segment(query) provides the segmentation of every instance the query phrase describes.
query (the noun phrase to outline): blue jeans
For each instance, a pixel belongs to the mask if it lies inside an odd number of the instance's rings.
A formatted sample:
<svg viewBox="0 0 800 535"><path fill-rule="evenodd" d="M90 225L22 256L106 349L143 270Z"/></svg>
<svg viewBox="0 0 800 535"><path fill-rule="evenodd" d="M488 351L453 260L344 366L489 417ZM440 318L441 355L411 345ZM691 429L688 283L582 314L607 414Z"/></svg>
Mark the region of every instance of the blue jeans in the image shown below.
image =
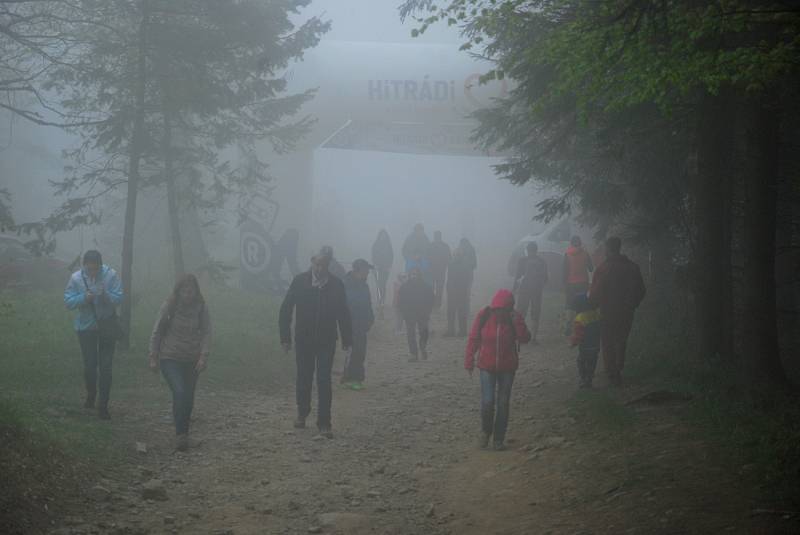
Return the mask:
<svg viewBox="0 0 800 535"><path fill-rule="evenodd" d="M317 424L319 428L331 428L331 414L332 394L331 379L333 362L336 349L336 341L328 344L296 344L296 362L297 366L296 385L296 400L299 418L304 420L309 414L311 410L311 399L314 376L316 371L318 405L317 416Z"/></svg>
<svg viewBox="0 0 800 535"><path fill-rule="evenodd" d="M172 392L173 400L173 416L177 435L188 434L191 415L193 408L195 390L198 374L195 370L195 362L164 359L160 361L160 369Z"/></svg>
<svg viewBox="0 0 800 535"><path fill-rule="evenodd" d="M482 430L484 434L492 435L495 444L504 443L509 418L510 398L515 372L511 371L505 372L491 372L481 369L480 373L481 389L481 410Z"/></svg>

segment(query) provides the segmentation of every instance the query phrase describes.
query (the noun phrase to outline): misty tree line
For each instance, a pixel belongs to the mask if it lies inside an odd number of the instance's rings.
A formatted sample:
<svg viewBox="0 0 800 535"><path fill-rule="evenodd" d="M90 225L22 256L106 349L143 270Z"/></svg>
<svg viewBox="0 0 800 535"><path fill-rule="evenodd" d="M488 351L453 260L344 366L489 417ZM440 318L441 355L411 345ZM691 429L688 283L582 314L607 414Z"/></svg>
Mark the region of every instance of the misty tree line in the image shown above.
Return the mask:
<svg viewBox="0 0 800 535"><path fill-rule="evenodd" d="M36 236L29 244L45 253L54 248L54 233L102 222L104 199L117 192L126 198L122 251L122 278L126 295L131 295L137 193L152 188L166 189L175 272L184 272L179 215L186 205L211 210L236 208L245 218L248 199L269 185L271 178L256 146L266 144L277 153L288 151L313 123L310 118L292 118L313 93L287 94L282 69L316 44L329 25L315 17L296 28L290 18L312 0L0 0L0 109L37 125L63 128L76 135L81 144L64 152L70 162L63 177L53 181L54 193L65 199L59 208L43 221L15 222L12 218L13 201L7 190L0 189L0 226ZM126 299L120 312L124 325L130 325L131 299Z"/></svg>
<svg viewBox="0 0 800 535"><path fill-rule="evenodd" d="M515 84L509 96L476 114L480 122L474 138L481 146L507 152L512 156L495 171L515 184L539 182L560 193L538 205L542 217L551 218L570 210L598 228L600 236L613 231L650 252L653 282L649 300L666 303L679 294L687 295L685 306L694 310L690 324L698 357L734 364L750 376L752 385L789 387L785 362L796 356L800 227L800 175L798 167L800 6L790 1L742 0L407 0L401 7L401 16L413 19L416 35L435 23L461 26L465 49L493 61L496 67L486 78L510 77ZM677 320L666 311L661 317L666 327Z"/></svg>

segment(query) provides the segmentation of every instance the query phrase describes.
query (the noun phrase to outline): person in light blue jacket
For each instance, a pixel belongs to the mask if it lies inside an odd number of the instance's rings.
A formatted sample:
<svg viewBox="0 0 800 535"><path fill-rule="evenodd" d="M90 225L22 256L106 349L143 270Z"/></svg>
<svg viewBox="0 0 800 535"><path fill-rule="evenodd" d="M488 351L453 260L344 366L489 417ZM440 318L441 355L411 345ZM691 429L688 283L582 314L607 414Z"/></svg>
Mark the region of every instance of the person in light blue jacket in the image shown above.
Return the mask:
<svg viewBox="0 0 800 535"><path fill-rule="evenodd" d="M64 302L68 309L77 311L74 321L74 328L77 334L83 359L85 384L87 393L84 408L94 409L99 386L99 399L97 405L98 417L105 420L110 419L108 406L112 377L112 361L116 343L116 338L98 330L98 319L102 320L116 315L116 306L122 302L123 291L120 279L115 270L103 264L101 254L94 249L84 253L82 269L72 274L64 293Z"/></svg>

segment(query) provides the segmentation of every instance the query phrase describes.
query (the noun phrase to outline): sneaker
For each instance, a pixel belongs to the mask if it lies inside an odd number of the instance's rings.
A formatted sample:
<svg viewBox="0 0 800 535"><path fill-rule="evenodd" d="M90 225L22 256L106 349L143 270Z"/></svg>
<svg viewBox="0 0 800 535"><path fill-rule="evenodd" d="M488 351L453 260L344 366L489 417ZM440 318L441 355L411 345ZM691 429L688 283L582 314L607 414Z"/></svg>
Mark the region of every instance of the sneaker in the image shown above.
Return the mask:
<svg viewBox="0 0 800 535"><path fill-rule="evenodd" d="M335 437L334 436L330 427L326 426L322 426L320 427L319 428L319 435L327 439L332 439Z"/></svg>
<svg viewBox="0 0 800 535"><path fill-rule="evenodd" d="M421 359L424 360L428 360L428 354L426 349L421 349Z"/></svg>
<svg viewBox="0 0 800 535"><path fill-rule="evenodd" d="M187 434L180 434L176 436L176 451L186 452L189 448L189 440Z"/></svg>
<svg viewBox="0 0 800 535"><path fill-rule="evenodd" d="M408 362L418 362L419 359L418 359L417 355L413 355L413 354L409 356Z"/></svg>
<svg viewBox="0 0 800 535"><path fill-rule="evenodd" d="M489 445L490 435L486 433L481 433L480 437L479 438L478 445L480 449L487 449Z"/></svg>
<svg viewBox="0 0 800 535"><path fill-rule="evenodd" d="M507 447L506 446L503 442L495 442L494 445L494 450L497 451L506 451Z"/></svg>
<svg viewBox="0 0 800 535"><path fill-rule="evenodd" d="M303 429L306 427L305 422L305 418L298 417L293 423L293 427L296 429Z"/></svg>
<svg viewBox="0 0 800 535"><path fill-rule="evenodd" d="M349 386L351 390L358 391L360 391L364 389L364 387L362 383L357 381L356 382L352 382Z"/></svg>
<svg viewBox="0 0 800 535"><path fill-rule="evenodd" d="M102 420L110 420L111 418L110 414L107 408L108 407L100 407L98 410L98 418Z"/></svg>

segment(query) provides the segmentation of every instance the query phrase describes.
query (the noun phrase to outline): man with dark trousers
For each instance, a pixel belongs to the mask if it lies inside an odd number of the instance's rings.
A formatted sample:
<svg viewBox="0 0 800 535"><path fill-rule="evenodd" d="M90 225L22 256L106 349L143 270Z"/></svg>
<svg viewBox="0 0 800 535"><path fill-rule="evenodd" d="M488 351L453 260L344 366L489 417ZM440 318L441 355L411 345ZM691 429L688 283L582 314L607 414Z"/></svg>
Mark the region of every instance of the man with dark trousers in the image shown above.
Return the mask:
<svg viewBox="0 0 800 535"><path fill-rule="evenodd" d="M589 299L591 306L599 306L602 319L601 335L602 341L602 352L606 370L610 383L614 386L622 386L621 372L624 366L627 341L632 326L635 310L644 298L646 292L639 266L621 253L621 240L617 237L610 237L606 242L606 260L596 269L590 289Z"/></svg>
<svg viewBox="0 0 800 535"><path fill-rule="evenodd" d="M352 346L352 332L351 321L343 282L328 272L331 260L330 247L324 247L321 252L312 258L310 270L295 277L281 306L279 317L280 341L287 354L292 346L291 326L293 315L296 315L295 342L297 372L296 385L297 418L294 423L295 428L304 428L306 419L311 410L311 393L315 370L317 377L318 406L317 425L320 435L326 438L333 438L331 426L331 407L332 399L331 376L337 340L337 327L342 340L342 349L347 352Z"/></svg>
<svg viewBox="0 0 800 535"><path fill-rule="evenodd" d="M365 363L367 347L367 335L375 320L370 290L367 281L370 271L375 268L364 259L359 258L352 262L352 271L346 275L344 282L345 290L352 323L353 342L350 354L347 359L341 381L343 385L353 390L362 390L365 377Z"/></svg>

